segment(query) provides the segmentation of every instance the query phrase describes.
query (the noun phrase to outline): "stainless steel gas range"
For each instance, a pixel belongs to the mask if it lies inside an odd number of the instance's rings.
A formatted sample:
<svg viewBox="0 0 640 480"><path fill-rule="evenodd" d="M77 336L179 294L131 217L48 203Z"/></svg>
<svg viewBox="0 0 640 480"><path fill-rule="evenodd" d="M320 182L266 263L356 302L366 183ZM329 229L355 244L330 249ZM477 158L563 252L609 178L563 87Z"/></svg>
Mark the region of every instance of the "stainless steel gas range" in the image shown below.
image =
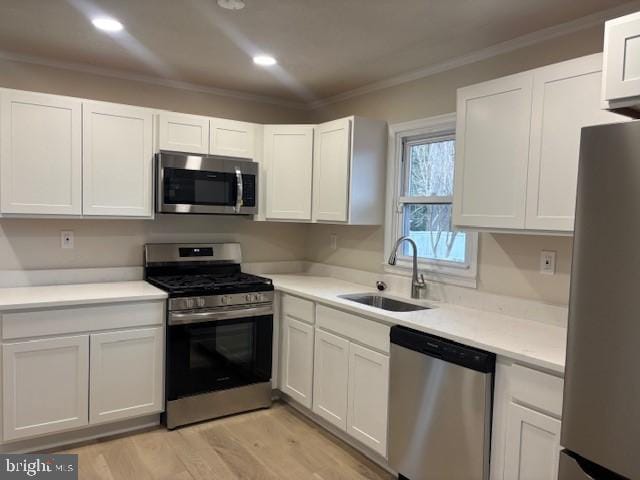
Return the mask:
<svg viewBox="0 0 640 480"><path fill-rule="evenodd" d="M166 369L166 410L162 420L169 429L183 425L249 410L269 407L271 403L273 308L273 286L269 279L241 272L241 249L238 243L219 244L149 244L145 246L145 277L148 282L168 292L167 314Z"/></svg>

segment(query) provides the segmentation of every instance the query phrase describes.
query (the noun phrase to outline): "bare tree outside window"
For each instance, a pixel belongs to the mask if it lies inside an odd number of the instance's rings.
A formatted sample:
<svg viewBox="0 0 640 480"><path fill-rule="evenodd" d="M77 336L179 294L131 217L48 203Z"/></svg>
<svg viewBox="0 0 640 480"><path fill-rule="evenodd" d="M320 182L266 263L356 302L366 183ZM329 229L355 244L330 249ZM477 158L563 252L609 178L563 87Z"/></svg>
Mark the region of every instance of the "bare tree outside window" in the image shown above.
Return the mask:
<svg viewBox="0 0 640 480"><path fill-rule="evenodd" d="M466 260L466 238L463 232L454 231L451 224L455 146L453 134L445 137L417 139L409 141L405 144L404 166L405 170L405 182L403 200L403 224L404 234L410 236L418 246L419 257L463 264ZM409 255L408 246L405 246L405 254Z"/></svg>

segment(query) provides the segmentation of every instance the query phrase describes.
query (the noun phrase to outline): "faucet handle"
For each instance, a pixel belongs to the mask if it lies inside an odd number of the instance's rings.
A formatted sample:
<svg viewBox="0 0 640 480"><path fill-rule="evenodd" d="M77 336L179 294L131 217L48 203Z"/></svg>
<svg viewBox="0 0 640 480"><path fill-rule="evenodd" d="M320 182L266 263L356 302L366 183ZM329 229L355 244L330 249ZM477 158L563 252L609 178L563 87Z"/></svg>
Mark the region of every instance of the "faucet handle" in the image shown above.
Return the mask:
<svg viewBox="0 0 640 480"><path fill-rule="evenodd" d="M419 279L419 283L424 286L425 285L426 285L424 277L424 276L421 272Z"/></svg>

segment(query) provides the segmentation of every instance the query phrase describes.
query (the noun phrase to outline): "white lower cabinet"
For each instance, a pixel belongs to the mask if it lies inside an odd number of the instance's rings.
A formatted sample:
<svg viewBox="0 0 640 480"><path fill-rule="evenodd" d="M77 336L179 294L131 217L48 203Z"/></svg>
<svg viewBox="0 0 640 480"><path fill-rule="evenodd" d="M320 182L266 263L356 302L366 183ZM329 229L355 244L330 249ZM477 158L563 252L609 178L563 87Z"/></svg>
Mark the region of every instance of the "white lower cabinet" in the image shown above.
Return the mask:
<svg viewBox="0 0 640 480"><path fill-rule="evenodd" d="M308 310L312 303L286 294L283 298L282 381L281 390L302 405L311 409L315 414L348 434L362 445L384 457L387 453L387 423L389 376L389 327L373 320L351 314L319 304L315 304L315 315Z"/></svg>
<svg viewBox="0 0 640 480"><path fill-rule="evenodd" d="M315 357L313 378L314 380L313 411L328 421L344 430L347 430L347 407L349 376L349 341L316 328L315 337Z"/></svg>
<svg viewBox="0 0 640 480"><path fill-rule="evenodd" d="M90 339L90 424L97 424L161 411L163 402L163 327L145 329L93 334Z"/></svg>
<svg viewBox="0 0 640 480"><path fill-rule="evenodd" d="M561 415L563 378L499 358L496 366L491 461L491 480L557 480L560 447Z"/></svg>
<svg viewBox="0 0 640 480"><path fill-rule="evenodd" d="M68 307L15 312L2 312L2 443L63 432L89 426L157 413L163 411L164 353L164 300L96 305L77 305ZM50 336L34 340L34 335ZM112 331L104 331L111 326Z"/></svg>
<svg viewBox="0 0 640 480"><path fill-rule="evenodd" d="M559 445L561 422L557 419L512 402L508 405L508 417L506 429L506 441L504 475L504 479L531 480L557 480L560 443Z"/></svg>
<svg viewBox="0 0 640 480"><path fill-rule="evenodd" d="M83 335L66 337L52 338L5 344L2 347L3 371L3 437L5 441L40 435L88 425L89 357L89 335Z"/></svg>
<svg viewBox="0 0 640 480"><path fill-rule="evenodd" d="M282 391L307 408L312 408L313 368L314 327L285 314L283 324L283 340Z"/></svg>
<svg viewBox="0 0 640 480"><path fill-rule="evenodd" d="M349 371L347 432L367 446L386 457L387 447L387 425L389 374L389 357L364 347L351 343L349 347Z"/></svg>

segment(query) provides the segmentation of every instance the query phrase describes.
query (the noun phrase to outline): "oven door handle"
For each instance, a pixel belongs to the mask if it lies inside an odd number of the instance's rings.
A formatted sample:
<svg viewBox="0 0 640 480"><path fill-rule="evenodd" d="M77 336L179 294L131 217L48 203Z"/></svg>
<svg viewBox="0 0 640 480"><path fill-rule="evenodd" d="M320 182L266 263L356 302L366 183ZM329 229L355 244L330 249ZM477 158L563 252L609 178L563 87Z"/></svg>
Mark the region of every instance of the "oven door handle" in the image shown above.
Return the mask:
<svg viewBox="0 0 640 480"><path fill-rule="evenodd" d="M236 213L240 213L240 210L243 205L243 179L241 170L237 166L235 169L237 185L236 205L235 206Z"/></svg>
<svg viewBox="0 0 640 480"><path fill-rule="evenodd" d="M214 310L179 313L169 312L168 317L168 322L169 326L191 324L209 322L213 322L232 319L244 318L248 318L273 314L273 307L270 303L269 305L257 306L248 308L218 309Z"/></svg>

